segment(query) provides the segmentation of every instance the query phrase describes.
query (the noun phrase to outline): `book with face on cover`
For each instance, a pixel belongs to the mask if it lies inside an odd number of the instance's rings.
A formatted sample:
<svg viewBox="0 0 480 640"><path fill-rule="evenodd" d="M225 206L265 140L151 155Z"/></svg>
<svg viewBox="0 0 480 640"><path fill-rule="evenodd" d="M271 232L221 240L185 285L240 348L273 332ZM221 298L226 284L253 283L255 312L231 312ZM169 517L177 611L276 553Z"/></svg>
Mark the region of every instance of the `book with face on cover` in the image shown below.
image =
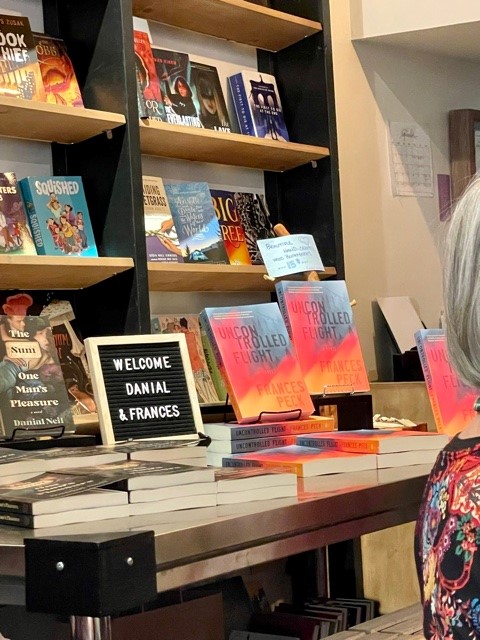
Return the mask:
<svg viewBox="0 0 480 640"><path fill-rule="evenodd" d="M220 83L217 68L213 66L197 62L191 61L191 75L192 85L198 107L200 121L203 127L209 129L226 132L231 132L229 117L222 89Z"/></svg>
<svg viewBox="0 0 480 640"><path fill-rule="evenodd" d="M137 100L139 117L162 121L166 121L165 111L163 101L163 97L155 66L149 35L148 33L139 29L134 29L134 47L135 67L137 86Z"/></svg>
<svg viewBox="0 0 480 640"><path fill-rule="evenodd" d="M237 419L239 423L305 418L313 414L314 408L279 309L276 303L261 304L232 307L205 308L200 315L201 321L209 337Z"/></svg>

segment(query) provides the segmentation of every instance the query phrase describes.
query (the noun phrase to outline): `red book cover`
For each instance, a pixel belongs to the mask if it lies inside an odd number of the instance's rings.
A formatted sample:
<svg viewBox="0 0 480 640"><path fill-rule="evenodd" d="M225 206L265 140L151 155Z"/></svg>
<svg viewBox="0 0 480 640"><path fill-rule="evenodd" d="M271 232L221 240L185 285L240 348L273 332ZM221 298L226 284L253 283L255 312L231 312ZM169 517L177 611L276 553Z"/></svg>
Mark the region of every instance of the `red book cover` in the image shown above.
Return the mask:
<svg viewBox="0 0 480 640"><path fill-rule="evenodd" d="M139 117L165 121L166 119L163 101L163 97L155 66L152 50L148 34L146 32L134 30L134 49L137 84L137 97Z"/></svg>
<svg viewBox="0 0 480 640"><path fill-rule="evenodd" d="M480 394L480 390L476 390L464 383L458 376L449 362L444 331L439 329L426 329L416 332L415 338L436 425L439 432L453 435L461 431L473 418L475 414L473 407L475 401Z"/></svg>
<svg viewBox="0 0 480 640"><path fill-rule="evenodd" d="M206 308L200 315L201 321L209 337L237 419L239 423L245 423L265 420L307 417L313 413L314 408L284 323L277 304L273 303L230 307Z"/></svg>
<svg viewBox="0 0 480 640"><path fill-rule="evenodd" d="M72 63L68 55L65 44L63 40L45 35L37 34L33 34L41 73L46 96L46 102L53 104L58 104L66 106L83 107L83 102L80 90Z"/></svg>
<svg viewBox="0 0 480 640"><path fill-rule="evenodd" d="M219 221L223 240L230 264L235 265L251 265L251 261L244 231L240 216L235 204L234 193L220 190L210 190L212 200L216 215Z"/></svg>
<svg viewBox="0 0 480 640"><path fill-rule="evenodd" d="M354 325L351 307L345 282L341 280L324 282L296 282L280 281L276 286L279 305L294 345L310 393L363 392L370 389L358 335Z"/></svg>

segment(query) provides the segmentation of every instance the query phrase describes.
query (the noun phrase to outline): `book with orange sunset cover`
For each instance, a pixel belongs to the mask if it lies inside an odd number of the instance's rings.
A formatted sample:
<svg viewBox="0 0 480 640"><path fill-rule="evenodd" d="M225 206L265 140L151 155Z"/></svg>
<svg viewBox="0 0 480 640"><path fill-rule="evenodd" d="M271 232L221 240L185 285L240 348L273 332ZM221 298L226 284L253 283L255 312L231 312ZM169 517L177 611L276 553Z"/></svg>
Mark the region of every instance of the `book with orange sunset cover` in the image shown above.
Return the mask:
<svg viewBox="0 0 480 640"><path fill-rule="evenodd" d="M61 39L42 34L34 33L33 35L44 88L46 96L46 102L66 106L83 107L83 101L73 65L68 55L65 43Z"/></svg>
<svg viewBox="0 0 480 640"><path fill-rule="evenodd" d="M276 302L244 306L207 308L202 311L200 318L210 340L238 422L242 424L253 422L292 418L308 417L313 413L314 407L306 386L300 367L279 309Z"/></svg>
<svg viewBox="0 0 480 640"><path fill-rule="evenodd" d="M444 331L440 329L423 329L415 332L415 338L433 414L438 432L453 435L461 431L473 418L475 414L473 407L475 401L480 394L480 390L470 387L461 380L449 362Z"/></svg>
<svg viewBox="0 0 480 640"><path fill-rule="evenodd" d="M221 231L224 244L230 264L235 265L251 265L251 261L244 230L235 202L234 193L227 191L210 189L212 200L216 215L219 221Z"/></svg>
<svg viewBox="0 0 480 640"><path fill-rule="evenodd" d="M354 325L351 307L345 281L339 280L326 282L314 281L293 282L281 281L276 284L278 302L288 330L293 343L310 393L344 393L369 391L370 387L357 332Z"/></svg>

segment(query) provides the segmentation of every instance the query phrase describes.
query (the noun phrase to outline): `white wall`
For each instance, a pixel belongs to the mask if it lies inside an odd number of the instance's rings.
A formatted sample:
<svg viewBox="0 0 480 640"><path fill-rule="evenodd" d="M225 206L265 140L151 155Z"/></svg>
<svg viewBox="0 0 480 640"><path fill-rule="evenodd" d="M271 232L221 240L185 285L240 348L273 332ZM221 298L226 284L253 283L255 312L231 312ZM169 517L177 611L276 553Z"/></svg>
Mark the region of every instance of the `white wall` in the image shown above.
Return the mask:
<svg viewBox="0 0 480 640"><path fill-rule="evenodd" d="M371 301L380 296L410 296L427 327L437 326L441 305L441 274L438 244L446 225L439 220L438 194L431 198L393 197L390 182L387 136L388 121L412 122L420 125L431 138L433 158L434 184L438 173L449 173L447 111L457 108L480 108L480 93L478 89L479 64L378 44L351 42L349 0L331 0L334 77L340 166L340 183L347 285L351 297L356 299L355 316L370 377L375 380L375 366Z"/></svg>

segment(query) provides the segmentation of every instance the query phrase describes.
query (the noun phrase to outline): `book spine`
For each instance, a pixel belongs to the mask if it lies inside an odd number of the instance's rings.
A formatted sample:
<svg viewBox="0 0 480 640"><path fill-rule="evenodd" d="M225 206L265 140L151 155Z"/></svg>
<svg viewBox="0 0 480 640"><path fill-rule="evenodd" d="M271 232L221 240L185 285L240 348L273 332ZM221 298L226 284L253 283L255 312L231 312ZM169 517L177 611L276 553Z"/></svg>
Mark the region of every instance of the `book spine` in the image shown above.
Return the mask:
<svg viewBox="0 0 480 640"><path fill-rule="evenodd" d="M236 74L228 78L232 99L235 109L239 128L242 134L254 136L256 135L253 121L248 104L248 98L245 91L245 86L241 74Z"/></svg>
<svg viewBox="0 0 480 640"><path fill-rule="evenodd" d="M27 215L36 249L38 255L46 255L46 251L41 228L35 207L30 185L27 179L19 180L19 184L24 202Z"/></svg>
<svg viewBox="0 0 480 640"><path fill-rule="evenodd" d="M263 449L286 446L296 444L296 435L289 435L289 436L266 438L260 438L244 440L234 440L230 442L226 441L213 441L209 446L209 450L221 453L246 453L252 451L257 451Z"/></svg>
<svg viewBox="0 0 480 640"><path fill-rule="evenodd" d="M251 467L258 468L263 466L260 462L253 460L249 460L233 457L224 457L222 466L232 468L253 468Z"/></svg>
<svg viewBox="0 0 480 640"><path fill-rule="evenodd" d="M290 338L293 343L292 329L288 312L286 302L283 282L282 281L276 285L277 301L285 324Z"/></svg>
<svg viewBox="0 0 480 640"><path fill-rule="evenodd" d="M34 517L31 515L19 513L15 513L7 511L0 511L0 525L6 525L22 527L33 528L34 526Z"/></svg>
<svg viewBox="0 0 480 640"><path fill-rule="evenodd" d="M444 432L445 428L437 398L429 365L424 346L423 338L420 332L415 333L415 339L422 368L425 380L426 387L437 428L437 431Z"/></svg>
<svg viewBox="0 0 480 640"><path fill-rule="evenodd" d="M0 511L5 512L16 514L23 514L32 515L32 508L30 504L21 502L15 500L2 497L0 500Z"/></svg>
<svg viewBox="0 0 480 640"><path fill-rule="evenodd" d="M345 440L343 439L340 441L333 438L325 438L319 439L300 435L296 437L296 443L298 446L302 446L324 450L333 450L346 452L365 453L372 453L379 454L378 443L369 441Z"/></svg>
<svg viewBox="0 0 480 640"><path fill-rule="evenodd" d="M217 364L215 356L209 339L205 329L202 324L200 331L202 344L206 363L217 394L220 401L226 401L227 391Z"/></svg>

